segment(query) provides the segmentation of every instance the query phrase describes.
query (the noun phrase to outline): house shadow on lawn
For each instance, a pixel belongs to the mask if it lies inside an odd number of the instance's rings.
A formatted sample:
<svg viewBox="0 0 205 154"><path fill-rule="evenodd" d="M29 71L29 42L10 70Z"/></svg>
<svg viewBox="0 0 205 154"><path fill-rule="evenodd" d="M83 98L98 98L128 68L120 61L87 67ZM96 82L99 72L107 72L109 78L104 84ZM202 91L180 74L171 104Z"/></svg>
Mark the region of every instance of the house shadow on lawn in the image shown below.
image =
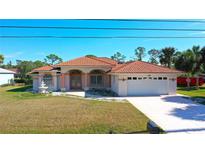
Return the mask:
<svg viewBox="0 0 205 154"><path fill-rule="evenodd" d="M22 87L16 87L12 89L7 90L7 92L25 92L32 88L32 86L30 85Z"/></svg>
<svg viewBox="0 0 205 154"><path fill-rule="evenodd" d="M177 96L167 96L169 97L162 98L165 102L172 103L182 104L186 106L183 107L175 108L171 111L170 115L181 118L182 119L189 120L193 120L205 122L205 106L197 103L193 103L191 99L189 97Z"/></svg>

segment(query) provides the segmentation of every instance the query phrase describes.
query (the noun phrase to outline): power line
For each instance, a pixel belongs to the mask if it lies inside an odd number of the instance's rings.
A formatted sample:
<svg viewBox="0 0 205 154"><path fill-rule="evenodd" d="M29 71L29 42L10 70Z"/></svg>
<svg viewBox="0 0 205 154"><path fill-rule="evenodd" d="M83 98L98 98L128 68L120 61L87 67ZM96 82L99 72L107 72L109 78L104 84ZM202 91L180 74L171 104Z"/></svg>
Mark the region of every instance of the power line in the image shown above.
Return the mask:
<svg viewBox="0 0 205 154"><path fill-rule="evenodd" d="M115 21L130 22L183 22L181 23L185 22L186 24L186 22L191 23L205 23L205 20L199 20L201 19L195 20L190 20L174 19L74 19L77 20L94 21Z"/></svg>
<svg viewBox="0 0 205 154"><path fill-rule="evenodd" d="M193 38L204 39L205 37L205 36L195 36L197 37L191 36L0 36L0 38L20 38L18 39L25 38L62 38L67 39L65 38L70 39L132 39L143 38L160 39L170 39L168 38L175 39L195 39Z"/></svg>
<svg viewBox="0 0 205 154"><path fill-rule="evenodd" d="M78 30L76 29L81 30L129 30L134 31L132 30L143 31L147 31L145 30L152 31L205 31L205 29L192 29L176 28L119 28L103 27L67 27L57 26L59 27L53 26L0 26L0 28L9 28L26 29L65 29Z"/></svg>

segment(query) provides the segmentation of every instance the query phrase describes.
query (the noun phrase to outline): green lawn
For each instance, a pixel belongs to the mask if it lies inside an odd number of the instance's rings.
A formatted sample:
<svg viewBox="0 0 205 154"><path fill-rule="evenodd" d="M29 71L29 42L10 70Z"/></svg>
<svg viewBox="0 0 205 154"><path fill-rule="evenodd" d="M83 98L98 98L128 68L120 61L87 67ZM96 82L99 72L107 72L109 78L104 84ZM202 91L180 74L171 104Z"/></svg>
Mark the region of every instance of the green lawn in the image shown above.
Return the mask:
<svg viewBox="0 0 205 154"><path fill-rule="evenodd" d="M193 98L204 98L205 100L205 87L203 86L204 87L200 87L200 89L196 90L198 89L192 88L189 90L188 91L186 87L178 87L177 92L177 93L185 95L190 96ZM205 102L202 102L202 104L205 104Z"/></svg>
<svg viewBox="0 0 205 154"><path fill-rule="evenodd" d="M147 133L146 126L148 118L129 103L127 102L112 102L104 101L88 100L80 98L67 97L53 96L48 96L30 93L31 92L25 92L25 90L30 87L0 87L0 133L112 133Z"/></svg>

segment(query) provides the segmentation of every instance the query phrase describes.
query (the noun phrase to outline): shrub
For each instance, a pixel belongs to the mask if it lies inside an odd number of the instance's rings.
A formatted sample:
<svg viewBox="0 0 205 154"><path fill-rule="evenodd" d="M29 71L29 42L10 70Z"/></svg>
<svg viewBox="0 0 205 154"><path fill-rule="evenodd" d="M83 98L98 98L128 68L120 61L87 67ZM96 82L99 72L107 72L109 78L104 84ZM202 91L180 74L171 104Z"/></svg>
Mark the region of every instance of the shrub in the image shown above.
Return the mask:
<svg viewBox="0 0 205 154"><path fill-rule="evenodd" d="M187 86L187 80L186 82L187 78L188 77L178 77L177 80L177 85L180 86ZM191 77L190 79L191 83L190 81L190 86L196 86L196 79L197 81L196 77ZM203 78L199 78L199 86L203 85L204 82Z"/></svg>
<svg viewBox="0 0 205 154"><path fill-rule="evenodd" d="M117 93L116 93L111 90L106 89L102 89L92 88L93 89L89 89L87 92L93 95L94 95L109 96L114 97L118 96Z"/></svg>
<svg viewBox="0 0 205 154"><path fill-rule="evenodd" d="M30 78L17 78L13 80L15 81L13 82L18 83L25 83L27 85L32 84L32 79Z"/></svg>

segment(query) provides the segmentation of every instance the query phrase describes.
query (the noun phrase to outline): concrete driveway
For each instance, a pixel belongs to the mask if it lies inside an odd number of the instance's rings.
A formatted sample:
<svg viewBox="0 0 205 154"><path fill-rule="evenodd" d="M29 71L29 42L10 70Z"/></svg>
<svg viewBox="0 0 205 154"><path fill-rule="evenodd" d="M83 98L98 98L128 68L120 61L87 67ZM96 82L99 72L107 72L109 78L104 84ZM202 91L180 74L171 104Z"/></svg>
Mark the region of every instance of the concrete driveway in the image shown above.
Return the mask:
<svg viewBox="0 0 205 154"><path fill-rule="evenodd" d="M202 105L194 103L191 100L179 95L175 95L171 96L167 96L145 97L130 97L126 98L127 100L148 117L162 128L165 132L170 133L205 133L205 105Z"/></svg>

